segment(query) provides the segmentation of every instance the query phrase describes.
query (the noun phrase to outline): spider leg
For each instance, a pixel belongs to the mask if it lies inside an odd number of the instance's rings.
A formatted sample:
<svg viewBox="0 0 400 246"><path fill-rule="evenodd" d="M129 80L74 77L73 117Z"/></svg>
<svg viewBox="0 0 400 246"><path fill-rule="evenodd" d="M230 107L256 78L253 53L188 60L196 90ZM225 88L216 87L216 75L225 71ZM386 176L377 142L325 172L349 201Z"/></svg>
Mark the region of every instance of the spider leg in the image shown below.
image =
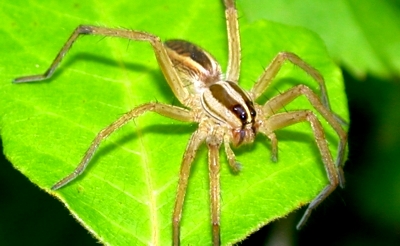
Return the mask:
<svg viewBox="0 0 400 246"><path fill-rule="evenodd" d="M109 126L100 131L89 147L80 163L72 173L62 179L52 186L51 190L56 190L64 186L73 180L83 172L86 168L89 163L95 152L98 148L101 142L105 139L111 134L120 128L125 124L139 116L144 113L148 111L152 111L164 116L178 120L185 121L193 121L193 118L191 112L183 108L178 107L159 103L149 103L142 105L135 108L123 115Z"/></svg>
<svg viewBox="0 0 400 246"><path fill-rule="evenodd" d="M210 188L211 212L212 233L213 243L214 246L219 246L220 244L220 184L220 178L219 173L220 169L219 156L219 150L221 143L216 136L209 136L206 141L209 150L208 155L209 168Z"/></svg>
<svg viewBox="0 0 400 246"><path fill-rule="evenodd" d="M330 182L317 196L314 200L312 200L304 214L297 226L297 229L300 229L305 223L313 210L326 198L333 192L338 185L341 180L340 176L343 174L340 169L334 162L327 143L325 137L324 130L320 122L316 116L312 111L306 110L302 110L300 111L296 111L276 114L269 118L268 127L267 125L269 131L274 131L288 126L294 124L304 121L308 121L312 128L316 142L322 158L328 178Z"/></svg>
<svg viewBox="0 0 400 246"><path fill-rule="evenodd" d="M228 65L226 75L226 80L237 83L239 78L240 70L241 53L239 28L238 24L238 20L237 9L236 11L234 0L224 0L225 8L226 23L227 27L228 43L229 57L228 61Z"/></svg>
<svg viewBox="0 0 400 246"><path fill-rule="evenodd" d="M282 52L278 53L259 78L251 90L251 95L255 101L268 87L281 68L285 61L289 61L295 65L296 65L302 69L307 73L319 84L319 88L321 95L321 100L324 106L330 111L330 106L327 92L324 79L320 73L315 69L296 55L292 53L288 52Z"/></svg>
<svg viewBox="0 0 400 246"><path fill-rule="evenodd" d="M115 37L124 38L136 41L148 41L152 46L156 56L156 58L163 73L174 94L183 105L189 95L189 93L180 79L176 71L173 67L171 60L168 56L164 46L159 37L143 32L130 30L103 27L88 25L79 25L74 31L57 55L48 69L44 74L35 75L20 77L13 80L14 83L19 83L39 81L44 80L51 77L65 55L70 49L79 36L84 35L95 35L107 37Z"/></svg>
<svg viewBox="0 0 400 246"><path fill-rule="evenodd" d="M225 151L227 158L229 164L231 169L234 173L238 173L239 172L241 168L241 164L240 163L236 161L236 158L234 153L230 146L230 142L229 135L225 135L224 140L224 145Z"/></svg>
<svg viewBox="0 0 400 246"><path fill-rule="evenodd" d="M271 143L271 159L273 162L277 162L278 156L278 141L275 133L273 133L265 132L263 128L262 127L258 130L263 133L270 139Z"/></svg>
<svg viewBox="0 0 400 246"><path fill-rule="evenodd" d="M196 153L200 145L204 141L205 135L203 131L198 130L193 133L186 148L183 158L181 166L178 185L175 203L172 220L173 228L173 245L176 246L180 245L180 224L185 196L188 184L188 181L190 174L191 165L196 155Z"/></svg>
<svg viewBox="0 0 400 246"><path fill-rule="evenodd" d="M276 96L270 100L265 103L262 108L263 112L267 117L273 114L296 98L302 95L306 96L306 97L314 108L323 116L336 132L339 137L339 142L337 155L336 160L336 165L339 169L339 173L340 185L343 188L345 184L345 181L342 169L343 163L344 163L345 151L347 143L347 135L341 126L341 124L336 118L334 114L327 108L322 104L318 97L311 89L304 85L298 85Z"/></svg>

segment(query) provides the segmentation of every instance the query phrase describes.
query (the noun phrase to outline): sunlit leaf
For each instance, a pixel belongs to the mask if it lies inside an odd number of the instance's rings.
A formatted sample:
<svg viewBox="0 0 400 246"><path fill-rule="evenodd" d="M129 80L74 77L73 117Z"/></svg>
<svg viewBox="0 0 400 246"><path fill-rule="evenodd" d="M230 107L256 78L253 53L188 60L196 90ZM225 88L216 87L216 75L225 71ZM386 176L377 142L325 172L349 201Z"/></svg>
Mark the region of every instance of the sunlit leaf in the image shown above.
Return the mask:
<svg viewBox="0 0 400 246"><path fill-rule="evenodd" d="M43 82L17 85L11 83L13 78L24 75L43 73L76 26L86 24L142 30L158 35L163 39L180 38L195 42L216 56L224 68L227 63L227 49L223 5L218 1L168 2L162 1L87 1L79 3L56 2L15 1L1 4L3 23L0 28L1 35L0 78L0 126L5 154L14 166L38 186L61 200L77 220L102 242L112 245L167 245L171 243L171 219L181 159L190 135L196 128L196 124L186 124L149 113L122 128L103 143L85 173L69 185L55 192L49 189L55 182L73 171L96 134L123 114L138 105L151 101L178 104L158 68L150 44L113 38L85 37L78 40L52 78ZM242 172L236 176L231 173L221 150L221 175L222 195L221 235L223 244L237 242L270 221L285 215L310 201L328 182L310 127L306 122L278 132L279 144L279 162L270 162L270 144L264 136L257 137L255 144L234 150L243 166ZM243 60L241 85L248 90L266 66L279 51L290 51L296 53L320 71L325 77L332 106L335 112L347 119L347 105L340 71L330 59L320 39L309 31L265 21L248 24L241 20ZM203 145L197 156L190 180L183 214L181 238L183 245L207 245L211 240L211 234L208 189L208 173L206 150ZM316 83L300 69L288 63L283 68L275 82L264 96L264 100L298 83L304 83L317 90ZM284 110L311 108L306 99L298 98ZM323 120L334 157L338 138Z"/></svg>

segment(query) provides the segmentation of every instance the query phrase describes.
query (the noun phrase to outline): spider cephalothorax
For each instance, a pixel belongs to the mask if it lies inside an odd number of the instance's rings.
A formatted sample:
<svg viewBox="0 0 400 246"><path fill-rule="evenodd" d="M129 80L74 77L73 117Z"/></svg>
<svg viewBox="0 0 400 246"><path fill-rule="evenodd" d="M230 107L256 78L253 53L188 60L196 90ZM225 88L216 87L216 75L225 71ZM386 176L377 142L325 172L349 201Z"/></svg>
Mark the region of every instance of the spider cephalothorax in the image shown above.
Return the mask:
<svg viewBox="0 0 400 246"><path fill-rule="evenodd" d="M88 149L77 168L70 174L55 184L51 189L56 190L73 180L84 171L100 143L108 136L128 122L148 111L152 111L167 117L186 122L198 122L198 129L192 134L183 157L172 220L173 230L172 240L174 245L180 245L180 222L191 166L200 145L205 143L209 151L208 158L210 177L210 189L212 236L214 245L220 245L220 217L219 148L223 145L229 164L234 171L239 171L239 166L230 145L236 146L253 142L257 133L265 134L271 141L273 161L277 159L277 141L274 131L306 120L310 124L330 182L310 204L297 228L304 224L313 209L339 185L344 186L342 167L347 140L347 136L337 116L331 111L324 80L317 70L313 68L293 53L285 52L278 53L248 93L238 85L240 69L240 41L236 9L233 0L224 0L228 37L229 57L226 75L223 75L219 64L210 54L192 43L181 40L170 40L162 43L158 37L145 32L86 25L78 26L59 53L45 74L22 77L14 80L15 83L28 82L42 80L50 77L66 53L80 35L94 35L118 37L138 41L145 41L151 44L160 67L173 93L184 107L180 107L156 102L147 103L136 107L99 132ZM261 106L255 102L269 86L271 82L285 61L289 61L304 70L318 83L321 95L319 96L306 86L300 84L270 99ZM277 112L299 96L305 96L316 111L323 117L339 136L338 156L335 163L330 152L321 123L311 110L301 110L278 113Z"/></svg>
<svg viewBox="0 0 400 246"><path fill-rule="evenodd" d="M189 42L181 40L170 40L165 42L168 54L175 68L178 72L183 80L189 82L189 85L194 86L193 96L200 98L201 106L209 117L215 120L217 124L220 123L224 125L226 124L231 128L232 140L234 146L238 146L243 143L251 143L254 139L257 129L255 122L256 114L253 101L249 97L248 93L241 88L234 82L224 80L220 66L214 58L204 50Z"/></svg>

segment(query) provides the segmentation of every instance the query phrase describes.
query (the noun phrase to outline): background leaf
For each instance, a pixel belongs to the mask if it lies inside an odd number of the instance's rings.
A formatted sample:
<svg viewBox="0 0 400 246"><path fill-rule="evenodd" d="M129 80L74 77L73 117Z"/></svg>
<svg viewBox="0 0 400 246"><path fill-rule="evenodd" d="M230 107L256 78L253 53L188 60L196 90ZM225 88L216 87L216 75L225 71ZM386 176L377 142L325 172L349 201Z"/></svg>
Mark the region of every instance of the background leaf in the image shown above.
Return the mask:
<svg viewBox="0 0 400 246"><path fill-rule="evenodd" d="M296 26L303 26L318 33L325 42L332 57L353 75L360 78L364 78L369 74L385 78L400 76L400 44L399 40L400 34L400 18L399 14L400 8L399 1L393 1L369 0L365 1L357 0L324 1L306 0L275 0L269 1L255 0L253 1L238 1L243 8L244 17L251 22L264 19Z"/></svg>
<svg viewBox="0 0 400 246"><path fill-rule="evenodd" d="M62 200L78 220L102 242L115 245L169 244L171 239L171 213L174 201L180 161L188 139L196 126L184 124L151 114L141 117L114 134L102 145L85 174L60 191L50 192L51 185L74 169L95 135L119 116L138 105L150 101L177 103L157 67L152 51L148 44L110 38L89 37L81 38L67 56L53 78L48 81L34 84L13 85L9 81L18 76L44 72L62 45L75 27L82 23L144 30L158 35L164 39L181 38L195 42L216 56L222 67L226 66L226 39L222 5L215 1L186 3L136 2L35 3L30 0L3 4L4 24L0 44L3 48L1 82L1 130L5 154L15 167L41 188ZM253 146L244 146L236 151L238 159L243 163L243 172L232 176L221 154L222 212L222 242L227 243L237 242L274 218L281 217L311 200L327 182L326 176L308 124L300 124L279 132L280 159L278 163L269 162L269 143L259 136ZM263 21L250 24L242 23L243 62L241 84L245 88L250 88L269 61L281 50L294 52L318 69L326 78L333 110L347 119L346 101L340 71L331 61L318 37L305 30ZM208 182L205 148L200 151L192 172L182 223L182 243L204 245L210 242ZM304 83L315 89L315 83L299 69L290 64L286 64L269 92L265 94L264 100L298 83ZM310 108L305 99L299 99L284 110ZM325 125L333 153L337 142L337 136Z"/></svg>

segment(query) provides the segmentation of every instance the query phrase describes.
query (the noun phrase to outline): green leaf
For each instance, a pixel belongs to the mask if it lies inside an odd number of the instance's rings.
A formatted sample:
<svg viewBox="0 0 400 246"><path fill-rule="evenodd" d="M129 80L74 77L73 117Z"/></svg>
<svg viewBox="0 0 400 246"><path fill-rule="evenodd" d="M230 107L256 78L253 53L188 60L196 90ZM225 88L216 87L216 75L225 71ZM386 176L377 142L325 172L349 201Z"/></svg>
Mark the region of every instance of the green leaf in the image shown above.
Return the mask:
<svg viewBox="0 0 400 246"><path fill-rule="evenodd" d="M265 1L259 0L251 1L238 1L243 8L245 18L250 21L256 21L262 19L271 20L291 25L302 26L314 31L320 35L325 42L332 57L355 76L364 77L368 74L383 77L400 77L400 44L399 40L400 34L400 17L399 13L400 9L398 2L387 0L352 0L330 1L302 0L292 0L288 1L276 0Z"/></svg>
<svg viewBox="0 0 400 246"><path fill-rule="evenodd" d="M44 82L15 85L10 82L17 76L43 73L76 26L86 24L142 30L159 35L162 39L179 38L194 42L208 50L226 67L227 61L227 47L223 5L218 1L167 2L163 1L136 1L64 3L21 1L1 4L2 18L0 47L4 47L0 59L0 126L5 154L15 167L42 189L61 200L77 220L102 242L111 245L170 245L172 231L171 220L181 159L190 135L196 128L196 124L185 124L150 113L143 115L111 136L102 144L85 173L62 189L54 192L49 189L54 183L73 171L96 134L120 116L136 106L149 101L177 103L158 67L149 44L124 40L89 36L79 39L51 78ZM253 145L240 147L235 152L244 169L237 175L232 175L221 150L221 180L222 190L221 235L223 244L230 244L241 240L272 220L284 216L312 200L328 182L309 124L302 123L277 132L279 140L279 162L270 162L270 143L260 134ZM347 104L340 70L330 59L320 39L307 30L264 21L249 24L240 19L242 39L242 68L240 84L248 90L267 65L279 51L290 51L296 53L320 71L325 77L333 110L343 118L348 120ZM209 210L207 153L203 145L197 156L190 178L181 227L182 245L208 245L211 241L210 214ZM284 65L276 80L262 101L301 82L317 90L316 83L300 69L289 63ZM332 152L335 157L338 138L329 126L322 120ZM284 110L311 108L306 98L298 98Z"/></svg>

